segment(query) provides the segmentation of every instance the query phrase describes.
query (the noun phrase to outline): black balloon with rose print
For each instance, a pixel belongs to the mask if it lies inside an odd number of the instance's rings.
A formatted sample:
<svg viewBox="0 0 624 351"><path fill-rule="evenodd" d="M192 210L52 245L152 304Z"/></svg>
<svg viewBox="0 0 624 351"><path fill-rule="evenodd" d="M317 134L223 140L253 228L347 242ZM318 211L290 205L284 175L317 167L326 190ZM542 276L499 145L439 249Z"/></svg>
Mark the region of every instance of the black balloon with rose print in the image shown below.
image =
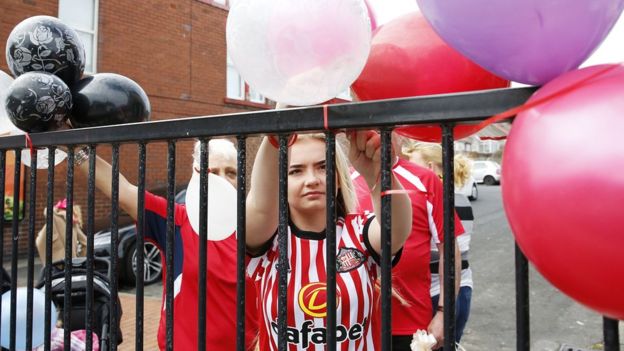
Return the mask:
<svg viewBox="0 0 624 351"><path fill-rule="evenodd" d="M85 49L78 36L77 32L56 18L48 16L35 16L24 20L14 27L8 38L6 48L6 56L8 65L13 75L17 77L27 72L46 72L57 75L70 87L81 78L85 65Z"/></svg>
<svg viewBox="0 0 624 351"><path fill-rule="evenodd" d="M6 91L5 101L3 103L9 118L16 127L26 132L41 132L55 130L66 125L66 121L72 109L72 97L68 86L58 76L43 72L28 72L16 78Z"/></svg>
<svg viewBox="0 0 624 351"><path fill-rule="evenodd" d="M148 120L151 112L151 107L147 94L136 82L122 75L111 73L101 73L81 79L72 89L74 106L69 121L73 128L80 128L140 122Z"/></svg>

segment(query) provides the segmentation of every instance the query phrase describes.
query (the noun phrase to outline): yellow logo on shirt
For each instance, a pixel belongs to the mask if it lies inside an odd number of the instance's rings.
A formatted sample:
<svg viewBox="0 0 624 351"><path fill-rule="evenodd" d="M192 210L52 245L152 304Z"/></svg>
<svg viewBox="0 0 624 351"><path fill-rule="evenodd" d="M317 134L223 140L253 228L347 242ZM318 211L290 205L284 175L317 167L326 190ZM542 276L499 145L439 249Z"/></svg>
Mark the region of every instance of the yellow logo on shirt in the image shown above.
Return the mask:
<svg viewBox="0 0 624 351"><path fill-rule="evenodd" d="M327 287L325 283L318 282L314 283L309 283L300 290L298 296L298 303L303 312L308 315L315 318L324 318L327 314ZM337 288L336 293L337 307L340 302L340 294Z"/></svg>

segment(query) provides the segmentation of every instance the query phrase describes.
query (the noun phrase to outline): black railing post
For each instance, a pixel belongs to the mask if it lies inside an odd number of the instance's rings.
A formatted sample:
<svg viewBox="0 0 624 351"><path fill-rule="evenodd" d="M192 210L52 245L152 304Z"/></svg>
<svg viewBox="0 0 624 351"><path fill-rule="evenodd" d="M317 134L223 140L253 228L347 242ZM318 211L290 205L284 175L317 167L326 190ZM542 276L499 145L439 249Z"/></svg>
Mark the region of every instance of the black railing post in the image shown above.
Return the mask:
<svg viewBox="0 0 624 351"><path fill-rule="evenodd" d="M604 344L604 351L620 351L619 330L619 321L617 320L606 317L603 317L603 322Z"/></svg>
<svg viewBox="0 0 624 351"><path fill-rule="evenodd" d="M331 131L325 132L326 140L326 159L325 163L326 169L326 244L327 260L326 264L327 274L327 318L326 322L327 338L327 350L334 351L337 349L337 336L336 327L337 323L336 308L336 214L336 198L332 195L336 193L335 175L336 171L335 162L336 145L335 136Z"/></svg>
<svg viewBox="0 0 624 351"><path fill-rule="evenodd" d="M71 319L72 293L73 242L73 194L74 172L74 167L75 151L73 146L68 148L67 166L66 197L66 214L65 237L65 257L64 270L65 274L64 278L65 288L64 292L63 315L64 337L64 351L70 351L71 343Z"/></svg>
<svg viewBox="0 0 624 351"><path fill-rule="evenodd" d="M245 268L246 236L246 146L246 138L243 134L237 137L238 145L237 170L237 270L237 351L245 351L249 345L245 345L245 337L246 327L245 323L246 299L246 272Z"/></svg>
<svg viewBox="0 0 624 351"><path fill-rule="evenodd" d="M207 213L208 209L207 202L209 188L208 187L209 157L208 152L209 140L202 138L200 142L200 176L199 213L199 250L198 255L199 259L198 276L198 294L199 298L198 305L198 350L202 351L206 349L206 293L207 289L206 285L207 271L207 226L208 222ZM212 332L216 332L214 329Z"/></svg>
<svg viewBox="0 0 624 351"><path fill-rule="evenodd" d="M86 307L85 325L86 327L86 351L91 351L93 348L93 342L92 338L93 332L93 317L94 291L93 287L94 267L94 227L95 205L95 188L96 146L91 144L88 148L89 158L89 167L87 193L87 222L86 233L87 239L86 246L87 268L87 276L86 299L85 303Z"/></svg>
<svg viewBox="0 0 624 351"><path fill-rule="evenodd" d="M137 223L136 246L136 270L135 274L136 280L136 300L135 313L136 317L135 334L135 351L143 351L144 313L144 233L145 227L144 218L145 196L146 162L146 146L145 142L139 142L139 147L137 203Z"/></svg>
<svg viewBox="0 0 624 351"><path fill-rule="evenodd" d="M30 174L29 211L28 244L28 256L27 279L27 313L26 344L26 349L28 350L32 349L33 319L33 299L34 277L34 264L35 242L35 228L36 206L37 157L36 153L36 149L32 149L31 154Z"/></svg>
<svg viewBox="0 0 624 351"><path fill-rule="evenodd" d="M10 326L10 351L14 351L16 347L16 321L17 313L16 309L17 297L17 274L19 230L20 189L21 167L21 149L15 149L14 152L15 158L14 167L14 186L12 216L12 235L11 278L11 303Z"/></svg>
<svg viewBox="0 0 624 351"><path fill-rule="evenodd" d="M288 239L288 190L287 186L288 180L287 174L288 166L288 135L279 135L279 177L279 214L278 237L279 262L278 273L278 346L279 351L287 351L287 339L287 278L289 266Z"/></svg>
<svg viewBox="0 0 624 351"><path fill-rule="evenodd" d="M117 326L119 322L118 307L118 295L119 267L118 258L119 236L118 230L119 200L119 144L112 144L112 151L111 187L111 242L110 246L111 262L111 272L110 276L111 290L111 297L110 330L109 348L113 351L117 350L118 330Z"/></svg>
<svg viewBox="0 0 624 351"><path fill-rule="evenodd" d="M442 143L443 165L443 200L444 214L443 218L444 228L444 263L443 267L444 277L444 312L444 350L455 350L456 328L456 311L455 307L456 303L456 288L455 245L455 226L454 185L454 149L453 124L442 124Z"/></svg>
<svg viewBox="0 0 624 351"><path fill-rule="evenodd" d="M516 325L517 351L530 351L530 327L529 282L529 274L528 261L517 244L515 246L515 268L516 290Z"/></svg>
<svg viewBox="0 0 624 351"><path fill-rule="evenodd" d="M174 215L175 209L175 180L176 144L174 140L168 140L167 182L167 219L166 223L167 227L166 240L166 299L165 303L166 313L166 347L168 351L173 350L174 334L174 249L175 219Z"/></svg>
<svg viewBox="0 0 624 351"><path fill-rule="evenodd" d="M381 316L382 320L381 325L381 345L383 351L390 351L392 348L392 304L391 297L392 293L391 270L391 245L392 241L391 230L391 198L388 196L381 196L381 290ZM391 164L392 163L391 154L392 149L391 142L391 130L382 128L381 133L381 190L382 195L386 191L390 190L392 177Z"/></svg>
<svg viewBox="0 0 624 351"><path fill-rule="evenodd" d="M48 148L48 166L47 189L46 220L46 244L45 275L45 321L44 326L45 330L44 335L44 351L50 351L51 347L51 329L52 325L51 314L51 278L53 235L53 214L54 192L55 159L56 147L52 146Z"/></svg>

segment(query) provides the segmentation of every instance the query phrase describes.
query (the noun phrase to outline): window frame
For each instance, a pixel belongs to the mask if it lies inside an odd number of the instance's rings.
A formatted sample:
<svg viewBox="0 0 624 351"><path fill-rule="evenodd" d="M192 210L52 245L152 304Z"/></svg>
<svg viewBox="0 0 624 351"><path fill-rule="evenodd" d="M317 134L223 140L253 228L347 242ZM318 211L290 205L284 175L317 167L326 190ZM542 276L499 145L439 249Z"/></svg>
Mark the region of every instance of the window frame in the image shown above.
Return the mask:
<svg viewBox="0 0 624 351"><path fill-rule="evenodd" d="M229 10L230 2L230 0L223 0L224 2L224 4L219 3L217 0L198 0L199 2L204 3L211 6L225 10Z"/></svg>
<svg viewBox="0 0 624 351"><path fill-rule="evenodd" d="M83 1L93 1L93 29L78 28L71 24L68 25L77 32L81 32L93 36L92 49L91 58L92 56L92 67L93 71L86 71L86 63L84 74L96 74L98 71L97 67L98 65L98 43L99 21L99 0L80 0ZM60 18L61 2L64 0L58 0L58 15Z"/></svg>
<svg viewBox="0 0 624 351"><path fill-rule="evenodd" d="M266 109L270 109L273 107L270 100L265 96L259 93L257 93L263 97L263 102L251 100L251 87L242 77L227 54L226 55L226 66L225 93L224 102L227 104L231 104ZM231 67L236 74L239 82L243 89L242 96L233 97L228 95L229 91L228 86L230 80L228 76Z"/></svg>

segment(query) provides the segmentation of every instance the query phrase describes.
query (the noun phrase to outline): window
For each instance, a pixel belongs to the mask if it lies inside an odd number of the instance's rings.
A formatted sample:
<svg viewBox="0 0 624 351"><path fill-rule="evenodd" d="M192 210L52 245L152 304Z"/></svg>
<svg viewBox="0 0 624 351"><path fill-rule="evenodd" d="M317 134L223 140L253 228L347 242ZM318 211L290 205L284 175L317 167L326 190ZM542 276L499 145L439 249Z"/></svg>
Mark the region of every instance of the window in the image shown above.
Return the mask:
<svg viewBox="0 0 624 351"><path fill-rule="evenodd" d="M97 37L99 0L59 0L59 19L76 30L85 48L86 57L85 68L85 73L96 73L97 67Z"/></svg>
<svg viewBox="0 0 624 351"><path fill-rule="evenodd" d="M239 100L245 100L245 90L246 84L236 69L228 55L227 62L227 92L226 94L227 98Z"/></svg>
<svg viewBox="0 0 624 351"><path fill-rule="evenodd" d="M227 83L226 92L226 99L230 102L235 102L232 100L237 100L243 102L250 102L254 104L267 105L268 101L264 96L255 90L244 81L236 69L228 55L227 62L227 66L226 79Z"/></svg>

